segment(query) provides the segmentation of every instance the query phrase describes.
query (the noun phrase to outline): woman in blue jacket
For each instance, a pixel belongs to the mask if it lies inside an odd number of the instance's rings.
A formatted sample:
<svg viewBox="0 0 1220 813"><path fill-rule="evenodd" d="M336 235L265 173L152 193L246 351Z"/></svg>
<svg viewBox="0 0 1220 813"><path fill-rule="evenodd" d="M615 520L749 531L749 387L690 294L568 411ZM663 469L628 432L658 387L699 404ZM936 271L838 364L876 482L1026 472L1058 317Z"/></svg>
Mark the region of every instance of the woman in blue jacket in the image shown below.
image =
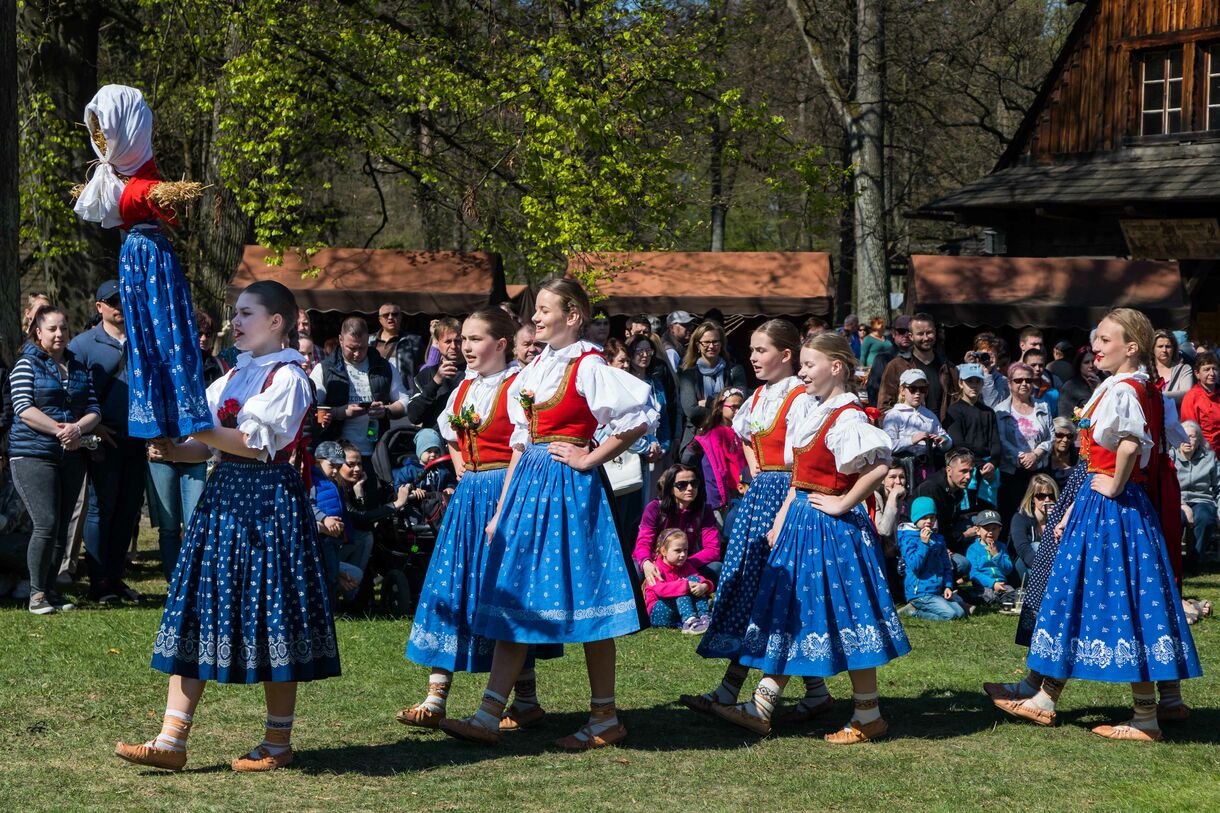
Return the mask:
<svg viewBox="0 0 1220 813"><path fill-rule="evenodd" d="M10 380L14 419L9 438L9 457L15 486L34 524L27 553L30 582L29 612L44 614L73 608L53 587L66 548L68 520L83 483L87 468L81 439L96 427L102 418L88 370L67 350L68 332L65 314L55 307L43 307L33 316L28 340L13 368Z"/></svg>

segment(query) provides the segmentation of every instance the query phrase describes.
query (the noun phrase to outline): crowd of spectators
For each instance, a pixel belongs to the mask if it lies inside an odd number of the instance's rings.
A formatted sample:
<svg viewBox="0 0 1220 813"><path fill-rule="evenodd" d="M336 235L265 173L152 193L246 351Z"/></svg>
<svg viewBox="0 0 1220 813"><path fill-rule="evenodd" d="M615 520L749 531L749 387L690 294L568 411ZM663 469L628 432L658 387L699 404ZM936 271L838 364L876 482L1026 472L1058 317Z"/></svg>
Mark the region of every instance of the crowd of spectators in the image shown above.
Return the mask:
<svg viewBox="0 0 1220 813"><path fill-rule="evenodd" d="M980 605L1009 606L1033 560L1051 507L1078 460L1076 419L1100 380L1088 343L1058 342L1048 349L1041 329L1025 328L1011 345L994 331L978 332L958 358L949 357L934 317L917 313L894 319L848 317L837 330L849 336L859 359L859 393L894 442L894 463L869 507L885 550L892 591L910 613L938 619L959 618ZM156 530L162 568L167 578L207 476L207 464L166 463L126 433L127 394L123 320L115 281L96 291L96 322L72 338L65 315L43 297L27 301L28 340L10 367L1 368L6 476L0 477L0 594L29 600L41 613L71 608L67 587L83 578L90 601L108 605L141 598L125 581L133 540L144 506ZM458 473L435 425L451 393L465 377L460 321L447 316L433 320L425 336L406 332L402 307L387 301L375 318L355 313L342 320L336 335L317 342L309 313L300 313L296 340L316 391L316 410L307 424L308 454L301 454L333 588L339 600L356 609L368 601L378 568L425 566L429 533L435 534ZM587 337L604 347L607 362L649 383L661 420L656 430L623 453L606 480L614 495L616 520L658 621L699 633L714 589L735 505L751 481L751 464L731 423L755 385L741 354L733 356L723 318L677 310L661 318L638 315L616 336L607 317L597 313ZM1181 487L1188 567L1216 560L1220 427L1217 356L1170 331L1159 331L1154 376L1180 412L1189 441L1173 451ZM217 348L218 319L202 311L195 314L207 383L227 373L237 360L234 348ZM524 366L543 350L529 321L516 334L512 355ZM813 317L801 326L805 335L835 329Z"/></svg>

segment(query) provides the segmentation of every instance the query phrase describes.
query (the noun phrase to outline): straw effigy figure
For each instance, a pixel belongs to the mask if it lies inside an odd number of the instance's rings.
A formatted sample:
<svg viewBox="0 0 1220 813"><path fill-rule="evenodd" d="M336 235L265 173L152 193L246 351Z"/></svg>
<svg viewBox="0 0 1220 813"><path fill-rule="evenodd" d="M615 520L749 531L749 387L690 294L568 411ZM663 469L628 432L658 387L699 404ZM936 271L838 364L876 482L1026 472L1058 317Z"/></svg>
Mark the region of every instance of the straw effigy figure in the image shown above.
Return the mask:
<svg viewBox="0 0 1220 813"><path fill-rule="evenodd" d="M160 179L152 152L153 115L140 90L122 85L105 85L85 108L84 121L98 159L85 185L76 188L75 212L83 219L108 228L120 227L126 231L119 262L120 298L125 321L127 378L129 389L129 435L136 438L181 437L211 427L213 420L206 400L201 357L188 282L171 245L163 235L160 224L177 225L177 206L199 197L202 185L189 181L169 182Z"/></svg>

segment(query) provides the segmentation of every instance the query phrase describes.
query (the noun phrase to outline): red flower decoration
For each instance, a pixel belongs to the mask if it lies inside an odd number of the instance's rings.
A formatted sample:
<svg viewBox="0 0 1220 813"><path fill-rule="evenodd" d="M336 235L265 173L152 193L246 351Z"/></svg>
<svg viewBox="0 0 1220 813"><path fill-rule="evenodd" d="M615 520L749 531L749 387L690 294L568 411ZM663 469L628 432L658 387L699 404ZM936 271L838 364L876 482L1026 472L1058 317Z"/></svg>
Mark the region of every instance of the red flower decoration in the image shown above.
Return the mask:
<svg viewBox="0 0 1220 813"><path fill-rule="evenodd" d="M874 424L880 426L883 418L883 413L878 409L874 407L865 407L864 411L868 419Z"/></svg>
<svg viewBox="0 0 1220 813"><path fill-rule="evenodd" d="M236 428L236 420L241 408L241 404L235 399L230 398L223 402L217 412L217 415L221 425L231 428Z"/></svg>

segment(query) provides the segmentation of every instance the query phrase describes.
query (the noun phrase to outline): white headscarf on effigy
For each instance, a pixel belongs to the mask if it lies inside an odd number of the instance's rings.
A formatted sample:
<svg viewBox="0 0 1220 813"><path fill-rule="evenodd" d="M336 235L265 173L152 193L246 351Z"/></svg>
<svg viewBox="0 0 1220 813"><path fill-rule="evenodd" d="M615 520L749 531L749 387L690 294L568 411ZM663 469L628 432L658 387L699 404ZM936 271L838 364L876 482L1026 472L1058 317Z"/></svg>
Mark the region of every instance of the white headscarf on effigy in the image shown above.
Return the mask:
<svg viewBox="0 0 1220 813"><path fill-rule="evenodd" d="M122 225L118 205L125 185L117 175L130 176L153 157L152 142L153 114L139 89L121 85L106 85L101 88L85 108L84 119L86 127L90 127L90 113L95 115L106 144L105 155L91 137L90 142L99 159L94 171L77 199L74 210L83 220L100 223L106 229Z"/></svg>

